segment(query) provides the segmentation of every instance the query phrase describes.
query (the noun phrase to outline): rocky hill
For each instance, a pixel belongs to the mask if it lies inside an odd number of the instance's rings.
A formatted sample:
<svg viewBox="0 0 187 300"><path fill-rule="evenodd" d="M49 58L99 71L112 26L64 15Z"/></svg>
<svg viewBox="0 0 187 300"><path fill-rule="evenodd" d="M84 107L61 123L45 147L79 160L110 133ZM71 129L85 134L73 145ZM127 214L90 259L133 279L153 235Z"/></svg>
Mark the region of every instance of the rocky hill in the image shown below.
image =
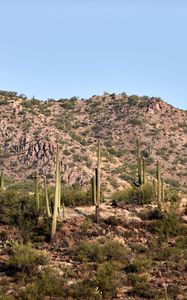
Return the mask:
<svg viewBox="0 0 187 300"><path fill-rule="evenodd" d="M94 96L89 99L79 99L75 97L67 99L40 101L34 98L28 99L23 95L18 96L16 93L0 91L0 167L8 179L23 180L31 177L34 170L38 169L41 175L45 173L51 181L54 177L56 140L61 144L61 159L62 183L86 185L92 176L96 161L96 141L100 137L102 148L102 184L106 192L111 192L136 179L136 139L140 142L142 154L147 164L147 170L150 176L155 176L155 169L156 161L160 160L162 168L162 174L166 182L183 191L187 192L187 183L186 179L187 173L187 111L177 109L158 98L140 97L135 95L129 96L124 93L119 95L106 93L101 96Z"/></svg>

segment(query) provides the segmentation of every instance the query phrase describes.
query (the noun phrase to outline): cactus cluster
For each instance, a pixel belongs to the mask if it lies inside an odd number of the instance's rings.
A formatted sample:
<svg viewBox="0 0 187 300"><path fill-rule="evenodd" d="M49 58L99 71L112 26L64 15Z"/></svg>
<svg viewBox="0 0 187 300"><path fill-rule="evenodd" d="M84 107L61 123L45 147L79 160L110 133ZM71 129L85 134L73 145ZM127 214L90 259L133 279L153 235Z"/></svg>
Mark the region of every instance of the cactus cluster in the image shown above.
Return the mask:
<svg viewBox="0 0 187 300"><path fill-rule="evenodd" d="M163 203L165 195L164 184L164 180L162 176L161 178L161 170L160 163L161 162L157 161L157 168L156 175L156 179L157 180L153 179L153 185L155 196L157 200L157 204L159 209L161 209L161 204ZM141 155L139 141L137 140L136 144L137 160L138 178L138 186L144 185L146 182L146 162L144 158L143 159ZM151 155L152 151L152 145L150 144L148 146L149 152Z"/></svg>

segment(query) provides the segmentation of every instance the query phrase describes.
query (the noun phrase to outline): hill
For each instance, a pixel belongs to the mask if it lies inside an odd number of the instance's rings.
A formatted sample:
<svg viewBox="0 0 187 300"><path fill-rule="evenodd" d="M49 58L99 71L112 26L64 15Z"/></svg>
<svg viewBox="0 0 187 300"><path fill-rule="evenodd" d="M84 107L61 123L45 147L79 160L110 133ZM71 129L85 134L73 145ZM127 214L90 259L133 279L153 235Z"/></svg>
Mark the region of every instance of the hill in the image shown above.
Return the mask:
<svg viewBox="0 0 187 300"><path fill-rule="evenodd" d="M106 93L100 96L94 96L89 99L79 99L75 97L67 99L40 101L34 98L28 99L23 95L18 95L13 92L0 91L0 161L1 167L7 178L19 180L30 178L34 170L38 167L40 174L46 173L49 178L54 179L56 140L61 144L61 152L62 182L70 184L79 184L84 186L89 183L96 163L96 140L100 137L102 149L102 179L103 189L109 193L124 186L128 182L134 181L136 177L136 139L140 142L142 154L147 164L147 170L150 176L155 176L155 169L156 161L160 160L163 176L166 182L186 192L187 188L186 176L187 148L187 112L173 107L159 98L139 97L135 95L128 96L124 93L119 95Z"/></svg>

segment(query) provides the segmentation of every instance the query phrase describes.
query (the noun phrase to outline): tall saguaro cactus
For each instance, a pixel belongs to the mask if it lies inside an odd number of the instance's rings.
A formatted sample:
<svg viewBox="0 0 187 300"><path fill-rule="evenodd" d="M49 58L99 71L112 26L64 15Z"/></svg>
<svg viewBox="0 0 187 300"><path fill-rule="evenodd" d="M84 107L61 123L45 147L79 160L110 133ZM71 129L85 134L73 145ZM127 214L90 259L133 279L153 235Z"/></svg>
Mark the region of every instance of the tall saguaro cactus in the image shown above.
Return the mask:
<svg viewBox="0 0 187 300"><path fill-rule="evenodd" d="M142 181L143 179L143 184L147 183L146 182L146 164L145 159L141 160L143 161L143 178Z"/></svg>
<svg viewBox="0 0 187 300"><path fill-rule="evenodd" d="M140 148L138 139L136 143L137 147L137 156L138 172L138 181L139 185L142 185L143 181L142 170L142 161L140 153Z"/></svg>
<svg viewBox="0 0 187 300"><path fill-rule="evenodd" d="M3 172L1 172L0 179L0 188L3 189L5 188L4 183L4 176Z"/></svg>
<svg viewBox="0 0 187 300"><path fill-rule="evenodd" d="M161 198L162 204L164 202L165 194L164 182L164 178L162 176L161 181Z"/></svg>
<svg viewBox="0 0 187 300"><path fill-rule="evenodd" d="M161 162L157 161L157 200L158 206L160 209L161 205L161 178L160 167L160 163Z"/></svg>
<svg viewBox="0 0 187 300"><path fill-rule="evenodd" d="M34 191L35 199L36 207L36 211L38 211L40 206L39 199L39 184L38 171L35 171L34 180Z"/></svg>
<svg viewBox="0 0 187 300"><path fill-rule="evenodd" d="M53 212L52 220L51 233L51 237L50 241L53 242L55 236L57 224L58 213L59 201L59 195L60 187L59 189L60 177L60 169L59 152L59 146L57 142L56 162L56 171L55 188L55 198Z"/></svg>
<svg viewBox="0 0 187 300"><path fill-rule="evenodd" d="M45 194L46 208L48 217L51 217L51 213L49 205L49 200L47 187L47 183L46 176L44 176L44 190Z"/></svg>
<svg viewBox="0 0 187 300"><path fill-rule="evenodd" d="M96 185L96 222L99 223L99 211L101 195L101 183L100 179L101 175L100 171L101 167L101 154L100 143L100 139L98 139L98 143L97 156L97 168L95 169Z"/></svg>
<svg viewBox="0 0 187 300"><path fill-rule="evenodd" d="M96 199L97 188L96 187L96 176L94 175L91 179L92 191L92 195L93 203L96 207L97 204ZM96 171L95 172L96 174Z"/></svg>

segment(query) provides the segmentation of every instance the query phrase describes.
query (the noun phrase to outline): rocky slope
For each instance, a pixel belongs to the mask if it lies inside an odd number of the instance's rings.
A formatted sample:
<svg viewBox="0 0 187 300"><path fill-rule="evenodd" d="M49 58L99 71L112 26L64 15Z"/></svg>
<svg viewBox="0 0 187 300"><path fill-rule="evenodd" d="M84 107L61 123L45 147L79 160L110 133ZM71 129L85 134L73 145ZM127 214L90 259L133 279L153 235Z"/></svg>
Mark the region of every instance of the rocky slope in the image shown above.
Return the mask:
<svg viewBox="0 0 187 300"><path fill-rule="evenodd" d="M155 167L157 159L161 161L163 178L167 182L187 192L186 176L187 150L187 111L175 108L158 98L139 97L134 95L129 96L124 93L119 95L105 93L101 96L94 96L89 99L79 99L75 98L67 99L41 101L34 99L28 99L22 95L19 96L15 93L0 91L0 167L8 178L19 180L30 178L34 170L38 168L41 175L45 173L50 179L54 178L56 140L61 144L61 155L62 183L86 185L92 176L96 161L96 141L100 137L102 148L102 181L104 190L110 192L123 186L128 182L136 179L136 138L140 141L142 154L146 160L149 175L155 176Z"/></svg>

